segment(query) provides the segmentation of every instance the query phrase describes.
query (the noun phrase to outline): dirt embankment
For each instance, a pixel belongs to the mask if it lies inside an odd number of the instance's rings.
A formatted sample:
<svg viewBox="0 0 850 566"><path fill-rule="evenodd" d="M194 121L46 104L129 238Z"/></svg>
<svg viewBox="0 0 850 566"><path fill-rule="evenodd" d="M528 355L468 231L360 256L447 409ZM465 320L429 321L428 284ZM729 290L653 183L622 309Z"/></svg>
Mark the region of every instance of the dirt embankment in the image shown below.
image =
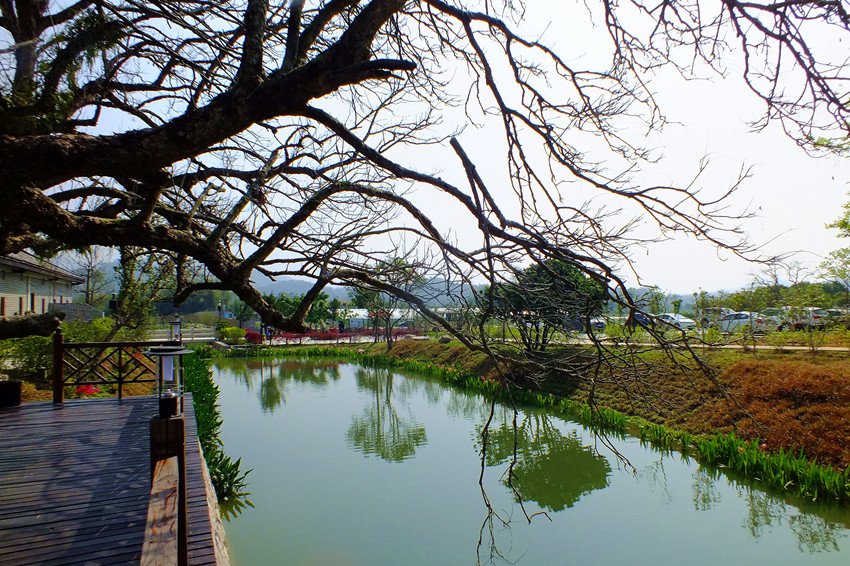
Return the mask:
<svg viewBox="0 0 850 566"><path fill-rule="evenodd" d="M701 407L697 414L703 418L706 428L721 429L731 416L737 423L743 437L760 439L767 449L775 450L782 447L803 451L823 464L830 464L840 469L850 466L850 360L754 360L743 359L730 365L720 377L742 409L731 408L717 399L712 399Z"/></svg>

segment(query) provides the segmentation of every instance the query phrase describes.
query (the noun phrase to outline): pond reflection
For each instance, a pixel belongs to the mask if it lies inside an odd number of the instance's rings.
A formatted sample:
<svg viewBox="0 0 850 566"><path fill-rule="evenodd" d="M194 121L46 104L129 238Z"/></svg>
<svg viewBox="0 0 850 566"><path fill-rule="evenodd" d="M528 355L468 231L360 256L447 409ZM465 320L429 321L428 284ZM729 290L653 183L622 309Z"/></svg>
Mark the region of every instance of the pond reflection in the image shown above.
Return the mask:
<svg viewBox="0 0 850 566"><path fill-rule="evenodd" d="M787 494L760 490L758 483L673 453L653 451L631 436L600 439L582 426L539 408L496 406L489 422L491 404L479 395L442 386L438 381L344 363L233 359L216 361L223 421L222 440L251 472L249 491L257 507L231 518L226 528L233 564L351 564L423 566L484 562L533 564L614 564L624 562L662 566L678 566L686 555L689 566L715 566L719 564L779 564L841 566L847 563L850 512L845 505L800 501ZM497 519L482 523L482 513L497 512ZM488 422L487 450L482 451L482 432ZM526 521L541 512L549 519Z"/></svg>
<svg viewBox="0 0 850 566"><path fill-rule="evenodd" d="M698 511L709 511L721 502L721 495L716 485L717 475L711 473L704 467L700 467L694 475L694 482L692 486L694 508Z"/></svg>
<svg viewBox="0 0 850 566"><path fill-rule="evenodd" d="M400 462L414 456L417 447L427 444L427 436L424 426L416 422L415 418L410 414L405 418L401 416L393 405L394 372L386 369L358 368L355 373L357 387L373 394L368 405L364 408L362 414L353 416L351 424L346 435L347 443L354 449L367 455L376 455L385 461Z"/></svg>
<svg viewBox="0 0 850 566"><path fill-rule="evenodd" d="M551 415L532 411L525 412L517 421L517 428L513 427L513 411L506 408L499 408L490 426L486 455L486 464L491 467L506 464L516 456L516 461L512 469L512 486L523 501L534 501L542 508L549 511L561 511L572 506L583 496L608 486L611 468L607 460L589 447L583 445L575 430L565 434L554 424ZM503 477L503 484L509 484L509 477Z"/></svg>
<svg viewBox="0 0 850 566"><path fill-rule="evenodd" d="M286 403L286 385L291 382L323 386L340 379L339 363L329 361L271 360L261 359L222 358L215 361L215 369L228 369L238 382L244 383L248 390L253 390L259 385L259 399L263 412L273 413Z"/></svg>
<svg viewBox="0 0 850 566"><path fill-rule="evenodd" d="M748 530L755 539L760 538L786 522L798 541L797 546L800 551L812 553L839 550L837 540L846 536L846 530L843 525L829 521L824 517L801 513L796 509L787 505L784 501L765 492L743 485L737 485L739 496L746 500L748 507L748 515L744 518L742 526Z"/></svg>

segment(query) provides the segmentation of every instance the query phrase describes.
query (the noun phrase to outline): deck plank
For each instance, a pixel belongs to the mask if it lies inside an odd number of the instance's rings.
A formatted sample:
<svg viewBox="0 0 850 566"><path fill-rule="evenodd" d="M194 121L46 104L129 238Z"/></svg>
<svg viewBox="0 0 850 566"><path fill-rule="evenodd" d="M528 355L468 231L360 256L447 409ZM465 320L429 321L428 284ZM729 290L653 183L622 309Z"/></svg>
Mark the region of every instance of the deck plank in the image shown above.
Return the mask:
<svg viewBox="0 0 850 566"><path fill-rule="evenodd" d="M156 400L150 397L130 397L122 400L112 399L71 400L56 406L51 403L26 403L18 407L0 409L0 566L31 564L65 566L76 564L139 564L150 496L149 422L157 410ZM189 565L216 565L200 451L190 396L187 396L186 413Z"/></svg>

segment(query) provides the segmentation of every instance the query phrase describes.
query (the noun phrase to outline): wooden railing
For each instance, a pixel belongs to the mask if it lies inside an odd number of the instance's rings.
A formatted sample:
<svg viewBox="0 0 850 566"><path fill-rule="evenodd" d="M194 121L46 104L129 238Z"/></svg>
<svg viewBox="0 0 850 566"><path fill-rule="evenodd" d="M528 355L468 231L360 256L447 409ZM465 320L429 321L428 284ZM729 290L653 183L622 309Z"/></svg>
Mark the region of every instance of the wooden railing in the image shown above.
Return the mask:
<svg viewBox="0 0 850 566"><path fill-rule="evenodd" d="M185 422L182 416L164 418L154 417L151 422L151 461L152 483L145 535L140 566L186 566L188 559L188 513L185 459Z"/></svg>
<svg viewBox="0 0 850 566"><path fill-rule="evenodd" d="M156 383L156 364L143 353L153 347L177 343L158 341L134 342L111 342L65 343L60 329L54 335L53 384L53 403L62 403L64 399L64 390L65 386L102 385L115 382L119 399L123 397L123 386L129 383Z"/></svg>
<svg viewBox="0 0 850 566"><path fill-rule="evenodd" d="M179 497L179 483L178 460L176 456L156 462L154 471L141 562L141 566L157 566L178 564L178 548L179 532L178 519Z"/></svg>

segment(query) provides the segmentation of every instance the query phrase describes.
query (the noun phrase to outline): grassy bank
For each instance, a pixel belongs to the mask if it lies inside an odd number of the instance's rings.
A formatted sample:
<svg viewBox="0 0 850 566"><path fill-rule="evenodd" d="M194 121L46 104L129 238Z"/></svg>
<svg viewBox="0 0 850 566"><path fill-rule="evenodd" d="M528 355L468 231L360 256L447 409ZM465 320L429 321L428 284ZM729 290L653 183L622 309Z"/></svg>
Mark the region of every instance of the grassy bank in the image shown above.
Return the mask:
<svg viewBox="0 0 850 566"><path fill-rule="evenodd" d="M367 364L406 368L436 375L451 384L503 395L517 402L545 406L591 424L619 431L629 429L643 440L662 449L682 449L705 462L722 465L774 486L816 499L824 497L850 499L850 361L847 354L757 353L725 350L703 352L703 357L718 375L717 381L685 375L660 355L650 360L653 370L643 376L645 395L628 394L612 383L596 382L593 394L599 411L593 412L586 403L591 385L568 374L551 375L531 390L502 391L478 377L492 375L492 363L482 354L469 351L457 343L440 344L435 340L421 341L403 340L388 353L384 344L262 350L244 352L249 355L288 356L326 356L356 360Z"/></svg>

